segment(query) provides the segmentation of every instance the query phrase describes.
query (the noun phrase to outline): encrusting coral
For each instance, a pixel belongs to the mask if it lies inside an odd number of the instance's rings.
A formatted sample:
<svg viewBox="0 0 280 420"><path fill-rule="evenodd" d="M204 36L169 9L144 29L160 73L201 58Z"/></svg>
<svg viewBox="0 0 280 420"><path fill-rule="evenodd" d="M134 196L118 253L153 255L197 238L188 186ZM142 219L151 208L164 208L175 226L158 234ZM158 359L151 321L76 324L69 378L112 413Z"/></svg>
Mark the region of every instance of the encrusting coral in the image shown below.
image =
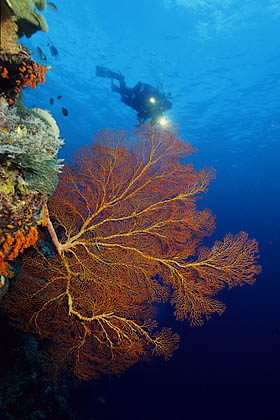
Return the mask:
<svg viewBox="0 0 280 420"><path fill-rule="evenodd" d="M37 191L33 191L28 188L27 184L23 179L18 168L8 160L1 165L0 176L0 267L0 274L8 277L13 275L8 263L18 257L19 253L23 252L26 248L35 244L37 240L38 236L37 226L44 223L44 206L47 200L47 195Z"/></svg>
<svg viewBox="0 0 280 420"><path fill-rule="evenodd" d="M0 22L1 26L0 39L1 40L0 45L0 52L4 51L8 54L15 54L19 53L22 49L22 44L17 43L18 37L18 27L11 17L11 13L9 8L5 1L1 1L0 4L1 11Z"/></svg>

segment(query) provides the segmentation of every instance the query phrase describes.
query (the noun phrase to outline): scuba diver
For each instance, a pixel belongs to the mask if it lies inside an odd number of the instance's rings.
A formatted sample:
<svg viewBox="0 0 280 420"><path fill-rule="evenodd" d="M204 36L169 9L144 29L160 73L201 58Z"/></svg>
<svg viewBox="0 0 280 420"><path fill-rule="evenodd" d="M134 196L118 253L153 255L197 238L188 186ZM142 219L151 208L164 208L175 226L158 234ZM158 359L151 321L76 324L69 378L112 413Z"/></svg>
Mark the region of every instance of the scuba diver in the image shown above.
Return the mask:
<svg viewBox="0 0 280 420"><path fill-rule="evenodd" d="M96 66L96 74L97 76L111 79L111 87L112 91L119 93L121 97L121 101L130 107L137 111L137 118L140 123L145 121L151 118L153 123L163 116L163 112L172 108L172 104L162 91L159 90L150 85L140 81L132 88L128 87L125 82L125 77L120 73L114 72L107 68L106 67ZM119 82L119 87L114 83L114 79Z"/></svg>

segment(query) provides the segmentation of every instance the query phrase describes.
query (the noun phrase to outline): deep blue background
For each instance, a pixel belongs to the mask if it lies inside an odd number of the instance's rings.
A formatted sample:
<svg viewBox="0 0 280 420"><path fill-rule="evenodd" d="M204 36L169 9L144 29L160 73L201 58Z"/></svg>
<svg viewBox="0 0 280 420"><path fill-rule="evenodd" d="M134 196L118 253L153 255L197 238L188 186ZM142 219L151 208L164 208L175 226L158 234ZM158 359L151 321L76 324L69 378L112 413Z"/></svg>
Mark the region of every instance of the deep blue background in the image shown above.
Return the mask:
<svg viewBox="0 0 280 420"><path fill-rule="evenodd" d="M140 80L157 86L159 82L172 94L173 107L168 116L199 151L193 158L196 168L213 165L217 171L217 177L200 205L211 208L217 216L217 228L212 240L221 239L227 232L236 233L243 229L259 241L263 270L255 285L229 291L220 296L229 306L223 316L213 318L202 328L191 328L185 324L177 324L166 314L167 319L181 336L181 348L168 363L159 360L135 366L119 378L109 378L83 387L76 399L82 419L160 420L213 419L280 419L279 397L280 371L279 251L280 247L279 209L280 119L280 1L275 0L87 0L82 2L74 0L55 0L58 12L47 9L45 15L49 25L49 33L36 33L31 39L22 41L34 52L34 59L40 61L35 49L39 45L47 56L47 64L54 66L47 74L46 83L35 90L27 88L23 98L26 105L50 109L58 123L66 145L59 156L69 159L73 151L83 144L92 142L92 136L99 129L109 127L134 127L136 123L135 112L120 102L118 95L111 92L109 80L97 78L95 72L96 63L124 73L128 84L132 86ZM50 53L47 43L56 46L60 55L55 59ZM61 110L62 105L69 110L69 116L63 116ZM53 105L48 104L51 96L55 99Z"/></svg>

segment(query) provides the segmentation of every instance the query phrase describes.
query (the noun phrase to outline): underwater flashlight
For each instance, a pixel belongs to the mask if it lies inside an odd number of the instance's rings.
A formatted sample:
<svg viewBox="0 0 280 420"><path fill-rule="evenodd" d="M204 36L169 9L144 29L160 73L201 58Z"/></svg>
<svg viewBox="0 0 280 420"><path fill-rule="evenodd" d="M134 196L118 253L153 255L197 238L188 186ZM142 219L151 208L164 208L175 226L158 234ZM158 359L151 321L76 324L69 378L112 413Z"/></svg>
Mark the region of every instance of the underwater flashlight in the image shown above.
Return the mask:
<svg viewBox="0 0 280 420"><path fill-rule="evenodd" d="M165 117L161 117L158 121L158 123L162 126L164 126L168 124L168 119Z"/></svg>
<svg viewBox="0 0 280 420"><path fill-rule="evenodd" d="M156 101L154 97L152 97L149 99L150 103L154 104Z"/></svg>

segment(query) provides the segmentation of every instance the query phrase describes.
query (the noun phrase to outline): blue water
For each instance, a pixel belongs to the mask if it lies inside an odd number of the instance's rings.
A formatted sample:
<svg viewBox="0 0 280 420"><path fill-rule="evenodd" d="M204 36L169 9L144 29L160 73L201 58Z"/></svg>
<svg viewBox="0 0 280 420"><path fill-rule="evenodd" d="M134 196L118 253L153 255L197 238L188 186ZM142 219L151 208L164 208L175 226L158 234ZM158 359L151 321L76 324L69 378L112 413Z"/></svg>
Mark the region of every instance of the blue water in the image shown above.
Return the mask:
<svg viewBox="0 0 280 420"><path fill-rule="evenodd" d="M95 65L103 65L124 74L128 85L133 86L140 80L155 86L160 82L172 95L173 107L167 116L199 151L192 158L196 168L215 166L218 175L200 205L211 208L216 215L217 228L212 240L221 239L227 232L236 233L243 229L259 241L263 270L255 285L232 290L222 296L228 307L223 316L213 318L202 328L191 328L185 324L173 324L173 329L181 334L181 348L168 363L158 360L135 366L119 378L105 379L98 384L87 384L76 397L81 419L150 420L225 419L279 419L280 349L279 271L280 239L279 211L280 203L279 173L280 153L280 1L275 0L88 0L83 2L55 0L58 12L48 9L45 13L49 26L48 34L38 33L23 43L34 52L34 60L40 61L35 49L39 45L47 56L47 64L53 67L47 74L46 83L35 90L26 89L24 95L25 105L50 109L57 121L66 144L59 155L67 160L79 146L92 142L92 137L99 129L109 127L133 128L136 123L135 111L122 104L118 95L111 91L110 80L95 77ZM57 59L51 56L48 45L55 45L59 52ZM66 118L60 110L63 105L70 112ZM98 398L102 393L105 403L101 404ZM54 105L49 104L50 97L54 97Z"/></svg>

